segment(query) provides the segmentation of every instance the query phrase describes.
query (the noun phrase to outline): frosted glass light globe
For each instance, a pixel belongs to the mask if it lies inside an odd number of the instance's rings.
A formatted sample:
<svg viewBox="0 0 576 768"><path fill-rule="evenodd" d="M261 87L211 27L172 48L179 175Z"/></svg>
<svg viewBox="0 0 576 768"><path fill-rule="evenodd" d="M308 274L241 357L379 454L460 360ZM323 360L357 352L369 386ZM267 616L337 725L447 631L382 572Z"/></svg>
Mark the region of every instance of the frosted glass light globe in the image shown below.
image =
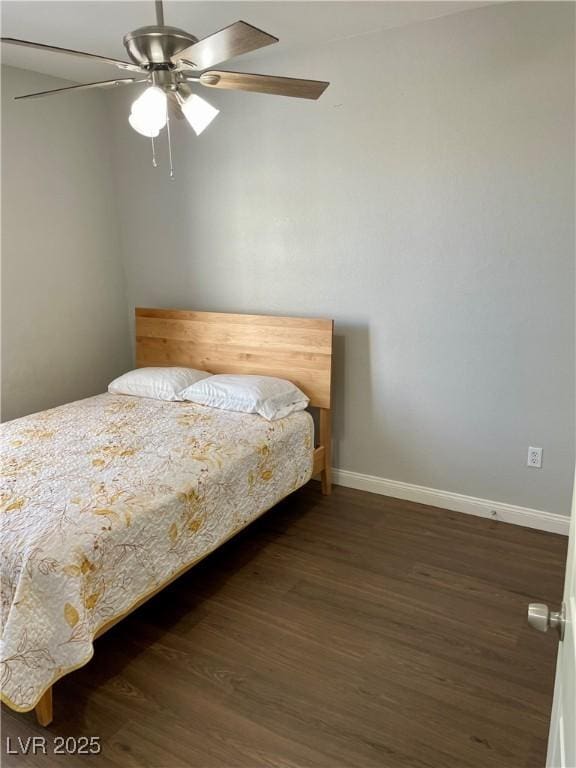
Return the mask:
<svg viewBox="0 0 576 768"><path fill-rule="evenodd" d="M160 88L156 86L151 86L144 91L133 103L129 120L130 125L138 132L145 136L152 137L158 136L160 130L166 125L167 119L167 97L164 91Z"/></svg>
<svg viewBox="0 0 576 768"><path fill-rule="evenodd" d="M186 99L180 102L182 111L187 120L197 135L200 135L219 113L219 110L214 107L207 101L195 94L193 94Z"/></svg>

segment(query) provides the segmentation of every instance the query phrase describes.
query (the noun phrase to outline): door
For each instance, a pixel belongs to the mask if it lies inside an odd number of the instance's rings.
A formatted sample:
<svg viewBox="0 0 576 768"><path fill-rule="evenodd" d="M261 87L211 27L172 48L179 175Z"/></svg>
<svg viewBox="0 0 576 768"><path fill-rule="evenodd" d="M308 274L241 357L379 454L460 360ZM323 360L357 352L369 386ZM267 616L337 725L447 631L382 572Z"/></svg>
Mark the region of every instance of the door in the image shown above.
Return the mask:
<svg viewBox="0 0 576 768"><path fill-rule="evenodd" d="M559 617L563 624L563 638L559 644L553 704L550 728L546 768L576 768L576 641L574 629L576 613L576 477L573 497L563 602L564 616Z"/></svg>

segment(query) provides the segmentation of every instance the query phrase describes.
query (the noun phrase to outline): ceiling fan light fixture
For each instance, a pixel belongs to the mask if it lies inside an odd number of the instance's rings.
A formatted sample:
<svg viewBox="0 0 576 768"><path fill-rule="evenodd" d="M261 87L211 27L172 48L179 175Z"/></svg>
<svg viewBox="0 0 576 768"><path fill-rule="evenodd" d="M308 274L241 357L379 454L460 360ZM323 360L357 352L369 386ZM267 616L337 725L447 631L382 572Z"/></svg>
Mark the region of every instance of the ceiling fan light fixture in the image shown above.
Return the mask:
<svg viewBox="0 0 576 768"><path fill-rule="evenodd" d="M152 166L157 167L154 140L166 126L170 176L174 178L172 159L171 118L185 118L198 137L219 113L218 109L191 91L190 84L233 91L240 91L317 100L330 83L322 81L210 69L230 59L262 48L278 42L277 38L244 21L237 21L201 39L184 30L166 25L164 21L163 0L155 0L156 24L138 28L124 35L124 44L131 62L87 52L15 38L0 36L0 43L82 58L94 62L100 62L143 75L142 79L136 76L76 85L26 94L15 98L28 99L82 91L86 89L145 83L150 84L132 104L129 124L138 133L152 140Z"/></svg>
<svg viewBox="0 0 576 768"><path fill-rule="evenodd" d="M129 120L130 125L138 132L147 137L156 137L167 122L167 97L165 92L157 86L151 86L144 91L133 103Z"/></svg>
<svg viewBox="0 0 576 768"><path fill-rule="evenodd" d="M221 111L214 107L208 102L196 94L193 94L185 99L178 95L178 99L183 113L186 119L196 134L198 136L205 130Z"/></svg>
<svg viewBox="0 0 576 768"><path fill-rule="evenodd" d="M160 128L155 125L150 125L145 122L140 120L134 113L131 113L128 118L129 124L135 131L144 136L150 138L156 138L160 132Z"/></svg>

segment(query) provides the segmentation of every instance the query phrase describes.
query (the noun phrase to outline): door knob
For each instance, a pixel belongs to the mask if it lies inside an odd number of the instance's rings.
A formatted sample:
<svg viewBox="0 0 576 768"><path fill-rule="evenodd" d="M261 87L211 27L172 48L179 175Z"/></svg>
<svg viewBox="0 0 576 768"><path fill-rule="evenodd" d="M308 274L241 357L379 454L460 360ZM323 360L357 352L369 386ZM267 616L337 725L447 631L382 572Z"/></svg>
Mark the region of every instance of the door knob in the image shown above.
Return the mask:
<svg viewBox="0 0 576 768"><path fill-rule="evenodd" d="M530 603L528 609L528 622L530 626L539 631L546 632L549 628L553 628L557 630L561 641L563 641L566 621L565 614L565 606L563 602L560 612L551 612L549 608L546 604L536 603Z"/></svg>

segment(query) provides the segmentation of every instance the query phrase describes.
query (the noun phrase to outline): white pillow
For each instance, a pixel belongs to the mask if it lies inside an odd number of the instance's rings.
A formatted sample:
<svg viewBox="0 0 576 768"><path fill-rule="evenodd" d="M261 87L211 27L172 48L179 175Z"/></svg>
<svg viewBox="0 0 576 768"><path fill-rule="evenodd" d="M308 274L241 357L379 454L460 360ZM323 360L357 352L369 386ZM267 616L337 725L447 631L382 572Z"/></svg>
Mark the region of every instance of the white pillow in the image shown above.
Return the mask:
<svg viewBox="0 0 576 768"><path fill-rule="evenodd" d="M293 412L305 409L310 399L293 384L286 380L272 377L252 375L216 375L198 382L180 392L182 399L207 406L246 413L256 413L269 420L276 420L284 417Z"/></svg>
<svg viewBox="0 0 576 768"><path fill-rule="evenodd" d="M109 393L145 397L168 401L180 401L184 399L180 394L182 390L212 375L206 372L184 367L146 367L130 371L111 382L108 387Z"/></svg>

